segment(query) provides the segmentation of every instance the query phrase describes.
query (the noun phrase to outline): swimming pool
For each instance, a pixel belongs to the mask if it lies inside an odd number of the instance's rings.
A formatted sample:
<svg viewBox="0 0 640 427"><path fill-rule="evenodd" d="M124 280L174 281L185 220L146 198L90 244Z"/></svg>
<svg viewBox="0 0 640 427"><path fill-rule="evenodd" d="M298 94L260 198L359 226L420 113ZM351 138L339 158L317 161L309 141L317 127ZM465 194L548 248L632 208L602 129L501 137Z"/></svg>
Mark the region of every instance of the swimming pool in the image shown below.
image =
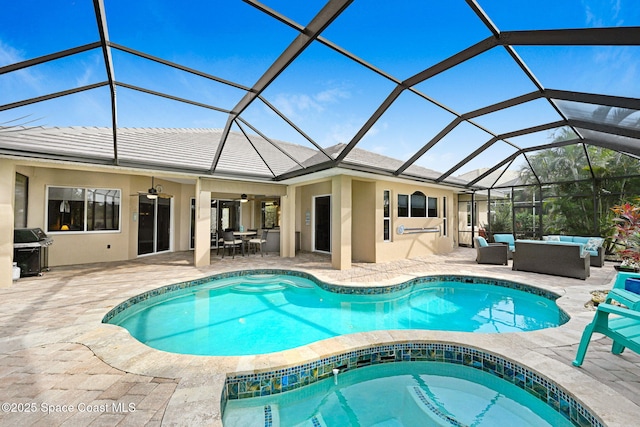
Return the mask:
<svg viewBox="0 0 640 427"><path fill-rule="evenodd" d="M324 283L305 273L277 270L255 270L223 274L192 282L185 282L147 292L122 303L107 314L102 321L125 327L134 338L154 348L177 353L204 355L244 355L269 353L292 348L340 335L376 330L421 329L492 333L528 331L557 326L567 321L569 317L555 305L556 295L518 283L462 276L432 276L419 278L394 286L361 288L340 286Z"/></svg>
<svg viewBox="0 0 640 427"><path fill-rule="evenodd" d="M374 345L309 361L300 365L257 372L242 372L228 375L224 386L221 405L225 427L241 425L272 426L373 425L410 426L414 417L425 422L418 425L436 425L453 426L472 425L487 418L503 420L488 425L566 425L567 420L579 427L603 427L602 421L563 388L547 377L500 355L477 348L449 343L416 341L381 345ZM336 417L354 417L354 413L363 423L335 421ZM375 424L370 417L387 417L386 421ZM333 372L339 370L336 386ZM462 405L458 399L461 395L465 395ZM400 390L390 390L398 384ZM389 412L384 406L393 406Z"/></svg>
<svg viewBox="0 0 640 427"><path fill-rule="evenodd" d="M415 427L422 426L502 426L537 427L552 426L557 427L572 426L570 420L538 398L513 384L487 372L467 366L438 362L403 362L370 366L345 373L287 393L255 398L228 401L224 410L223 422L225 427L264 426L372 426L377 425Z"/></svg>

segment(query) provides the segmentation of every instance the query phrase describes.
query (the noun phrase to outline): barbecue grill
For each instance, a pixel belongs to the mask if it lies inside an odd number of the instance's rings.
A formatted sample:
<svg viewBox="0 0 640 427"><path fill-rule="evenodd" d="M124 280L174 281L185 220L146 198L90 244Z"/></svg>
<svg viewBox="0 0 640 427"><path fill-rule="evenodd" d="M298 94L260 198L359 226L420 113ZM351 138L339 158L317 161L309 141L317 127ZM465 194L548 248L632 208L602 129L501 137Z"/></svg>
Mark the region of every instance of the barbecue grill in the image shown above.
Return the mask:
<svg viewBox="0 0 640 427"><path fill-rule="evenodd" d="M48 247L53 243L53 239L47 236L41 228L23 228L19 229L14 229L14 260L21 269L20 277L42 275L42 272L49 270L48 265Z"/></svg>

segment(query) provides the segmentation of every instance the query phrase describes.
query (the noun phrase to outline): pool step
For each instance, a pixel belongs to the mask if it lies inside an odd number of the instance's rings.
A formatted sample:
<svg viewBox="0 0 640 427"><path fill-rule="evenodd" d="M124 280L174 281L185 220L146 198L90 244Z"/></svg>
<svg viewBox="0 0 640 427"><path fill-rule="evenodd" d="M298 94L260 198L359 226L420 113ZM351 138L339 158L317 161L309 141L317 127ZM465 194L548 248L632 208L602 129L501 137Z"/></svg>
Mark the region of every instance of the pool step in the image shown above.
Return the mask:
<svg viewBox="0 0 640 427"><path fill-rule="evenodd" d="M280 275L275 275L266 274L262 275L249 275L238 277L237 284L231 284L231 289L240 292L271 292L280 291L290 287L304 289L312 289L314 285L309 285L300 283L284 278Z"/></svg>
<svg viewBox="0 0 640 427"><path fill-rule="evenodd" d="M408 394L416 405L419 408L427 415L431 418L435 425L443 427L468 427L467 425L458 421L444 408L440 404L429 397L421 387L415 386L410 386L406 388Z"/></svg>

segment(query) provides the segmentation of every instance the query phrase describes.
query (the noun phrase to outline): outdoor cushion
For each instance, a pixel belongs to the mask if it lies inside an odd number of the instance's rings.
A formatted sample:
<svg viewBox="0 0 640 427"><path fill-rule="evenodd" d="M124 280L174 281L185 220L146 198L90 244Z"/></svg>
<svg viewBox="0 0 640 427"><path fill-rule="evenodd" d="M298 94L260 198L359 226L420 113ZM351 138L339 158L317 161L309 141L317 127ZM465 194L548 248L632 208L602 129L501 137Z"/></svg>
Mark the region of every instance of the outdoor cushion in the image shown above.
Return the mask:
<svg viewBox="0 0 640 427"><path fill-rule="evenodd" d="M599 247L602 246L603 240L602 238L589 238L586 244L585 245L585 249L589 251L593 251L597 252Z"/></svg>
<svg viewBox="0 0 640 427"><path fill-rule="evenodd" d="M508 244L509 248L512 250L516 249L515 248L515 242L514 238L512 234L494 234L493 237L495 242L500 243L504 243Z"/></svg>
<svg viewBox="0 0 640 427"><path fill-rule="evenodd" d="M640 294L640 278L627 278L625 281L625 290L638 294Z"/></svg>
<svg viewBox="0 0 640 427"><path fill-rule="evenodd" d="M477 240L481 247L485 247L489 246L489 245L484 237L477 237Z"/></svg>

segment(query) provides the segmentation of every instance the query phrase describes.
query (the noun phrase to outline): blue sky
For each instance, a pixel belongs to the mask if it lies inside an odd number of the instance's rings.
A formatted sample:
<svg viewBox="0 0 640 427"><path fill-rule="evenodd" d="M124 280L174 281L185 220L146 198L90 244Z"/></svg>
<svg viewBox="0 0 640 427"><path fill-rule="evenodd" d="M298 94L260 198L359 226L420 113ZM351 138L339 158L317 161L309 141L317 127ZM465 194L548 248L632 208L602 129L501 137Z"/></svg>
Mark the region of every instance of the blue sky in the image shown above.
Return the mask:
<svg viewBox="0 0 640 427"><path fill-rule="evenodd" d="M297 35L295 31L240 0L183 2L150 0L133 1L105 0L110 37L113 42L250 87ZM488 37L491 33L463 1L373 1L355 0L322 36L401 81ZM323 147L348 142L396 85L316 41L262 95ZM27 0L5 4L0 19L0 67L99 40L91 0ZM640 47L516 47L517 52L544 87L640 98ZM477 0L500 31L539 29L640 26L640 9L636 0ZM415 86L418 90L459 114L535 90L532 84L500 47ZM406 91L357 146L390 156L406 160L451 121L455 115ZM101 51L94 50L29 69L0 75L0 105L107 80ZM230 110L242 98L244 91L150 62L123 52L113 51L117 80ZM176 127L223 128L227 115L121 88L118 92L118 124L127 127ZM110 126L109 90L101 88L58 99L0 112L0 123L24 123L47 126ZM478 128L465 123L417 162L421 165L444 172L492 136ZM513 109L477 118L478 124L499 134L560 119L546 101L536 101ZM261 103L255 103L246 110L245 119L269 137L310 146L308 142ZM325 5L322 1L267 0L263 3L303 26ZM548 134L519 138L517 143L528 146L546 142ZM492 149L491 158L504 157L514 150L502 142ZM483 166L483 157L466 167L464 171Z"/></svg>

